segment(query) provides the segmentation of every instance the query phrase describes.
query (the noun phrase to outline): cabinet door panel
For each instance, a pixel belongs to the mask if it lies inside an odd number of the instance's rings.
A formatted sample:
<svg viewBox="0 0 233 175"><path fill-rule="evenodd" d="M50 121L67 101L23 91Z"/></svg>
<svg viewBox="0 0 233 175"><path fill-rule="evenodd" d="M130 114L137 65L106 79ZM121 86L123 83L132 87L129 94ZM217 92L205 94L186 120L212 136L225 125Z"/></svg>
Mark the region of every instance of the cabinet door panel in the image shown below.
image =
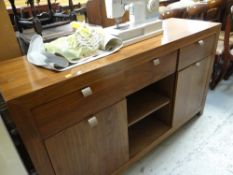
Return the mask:
<svg viewBox="0 0 233 175"><path fill-rule="evenodd" d="M208 72L210 64L211 58L207 58L190 66L182 71L178 73L177 88L175 99L175 103L173 121L173 125L175 126L180 125L187 121L191 118L197 113L201 110L204 91L205 91L206 83L208 83Z"/></svg>
<svg viewBox="0 0 233 175"><path fill-rule="evenodd" d="M127 127L126 106L126 102L122 101L98 113L93 117L77 124L56 135L46 140L45 143L46 146L51 159L51 161L57 175L109 175L127 160L129 155L128 150L128 134Z"/></svg>

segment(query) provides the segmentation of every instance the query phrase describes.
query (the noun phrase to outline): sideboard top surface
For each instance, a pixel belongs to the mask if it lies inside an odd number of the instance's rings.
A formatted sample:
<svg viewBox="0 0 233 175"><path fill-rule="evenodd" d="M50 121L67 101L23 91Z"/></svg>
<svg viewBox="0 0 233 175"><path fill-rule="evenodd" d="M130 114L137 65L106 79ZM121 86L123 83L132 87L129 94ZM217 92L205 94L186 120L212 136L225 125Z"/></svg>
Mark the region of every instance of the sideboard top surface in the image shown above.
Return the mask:
<svg viewBox="0 0 233 175"><path fill-rule="evenodd" d="M141 61L147 57L143 55L153 55L157 57L161 56L165 53L171 52L201 39L217 33L220 29L220 24L218 23L207 22L172 18L173 19L163 20L163 26L164 32L160 35L124 48L114 54L83 65L78 66L69 70L62 72L55 72L37 67L27 62L26 56L24 56L1 62L0 77L0 91L7 102L21 97L25 95L31 94L36 91L46 89L47 87L60 86L61 89L66 81L71 81L76 77L80 78L80 81L86 82L90 80L94 81L96 77L92 77L97 75L101 76L110 72L116 72L134 65L139 60L135 58L141 57Z"/></svg>

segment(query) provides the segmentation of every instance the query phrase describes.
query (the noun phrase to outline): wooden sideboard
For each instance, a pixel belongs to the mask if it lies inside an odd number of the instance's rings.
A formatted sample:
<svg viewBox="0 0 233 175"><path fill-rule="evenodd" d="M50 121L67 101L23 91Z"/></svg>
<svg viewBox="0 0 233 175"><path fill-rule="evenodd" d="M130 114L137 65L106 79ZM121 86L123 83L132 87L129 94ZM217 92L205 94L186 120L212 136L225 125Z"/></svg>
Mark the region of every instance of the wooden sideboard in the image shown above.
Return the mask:
<svg viewBox="0 0 233 175"><path fill-rule="evenodd" d="M2 62L0 72L0 88L10 113L11 118L15 123L38 173L42 175L84 175L99 175L120 174L133 163L152 150L157 145L197 114L202 113L204 106L214 59L215 51L221 24L215 23L177 19L170 19L163 22L163 34L124 48L116 53L98 60L79 66L67 71L58 73L36 67L28 63L25 56Z"/></svg>

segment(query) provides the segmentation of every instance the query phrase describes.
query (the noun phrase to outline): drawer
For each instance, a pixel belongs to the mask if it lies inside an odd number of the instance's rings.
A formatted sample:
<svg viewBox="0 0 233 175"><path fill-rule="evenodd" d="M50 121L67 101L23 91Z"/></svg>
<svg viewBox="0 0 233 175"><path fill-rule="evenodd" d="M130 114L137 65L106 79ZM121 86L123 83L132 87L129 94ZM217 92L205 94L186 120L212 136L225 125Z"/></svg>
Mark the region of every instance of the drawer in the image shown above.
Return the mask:
<svg viewBox="0 0 233 175"><path fill-rule="evenodd" d="M213 54L214 50L215 43L216 37L214 34L213 36L211 36L202 40L200 40L192 44L180 49L180 54L178 68L179 70L184 68L190 65L207 57Z"/></svg>
<svg viewBox="0 0 233 175"><path fill-rule="evenodd" d="M124 83L123 74L119 73L105 78L92 83L87 86L72 93L50 102L37 107L32 110L32 113L39 131L42 137L47 137L60 131L80 121L86 117L94 114L104 108L116 102L124 97Z"/></svg>
<svg viewBox="0 0 233 175"><path fill-rule="evenodd" d="M126 80L125 79L126 87L126 94L128 95L145 87L151 84L152 83L157 81L175 72L176 71L177 57L177 51L164 56L158 58L152 59L146 62L136 66L130 69L125 72L125 76Z"/></svg>

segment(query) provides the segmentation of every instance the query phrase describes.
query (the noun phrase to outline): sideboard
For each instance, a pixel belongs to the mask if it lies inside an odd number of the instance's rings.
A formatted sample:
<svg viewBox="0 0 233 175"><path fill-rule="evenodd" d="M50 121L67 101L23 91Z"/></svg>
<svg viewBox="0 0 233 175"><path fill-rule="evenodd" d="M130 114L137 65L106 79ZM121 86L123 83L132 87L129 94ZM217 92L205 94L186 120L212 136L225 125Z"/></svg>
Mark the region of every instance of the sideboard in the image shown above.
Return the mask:
<svg viewBox="0 0 233 175"><path fill-rule="evenodd" d="M216 47L221 25L216 23L179 19L168 19L163 22L164 33L160 35L124 48L114 54L63 72L55 72L34 66L28 63L25 56L1 62L0 77L0 90L10 114L10 119L14 122L39 175L100 175L121 174L125 169L148 153L169 136L193 117L203 112L214 60Z"/></svg>

